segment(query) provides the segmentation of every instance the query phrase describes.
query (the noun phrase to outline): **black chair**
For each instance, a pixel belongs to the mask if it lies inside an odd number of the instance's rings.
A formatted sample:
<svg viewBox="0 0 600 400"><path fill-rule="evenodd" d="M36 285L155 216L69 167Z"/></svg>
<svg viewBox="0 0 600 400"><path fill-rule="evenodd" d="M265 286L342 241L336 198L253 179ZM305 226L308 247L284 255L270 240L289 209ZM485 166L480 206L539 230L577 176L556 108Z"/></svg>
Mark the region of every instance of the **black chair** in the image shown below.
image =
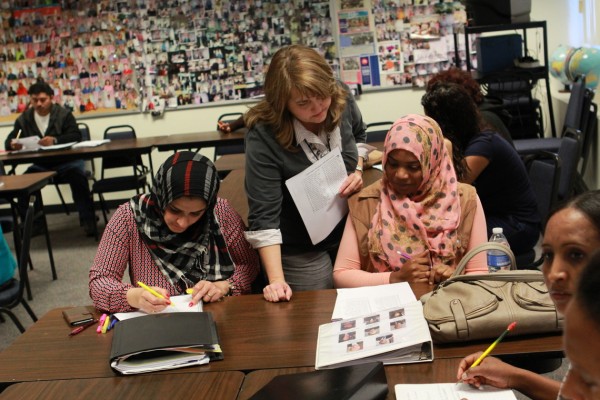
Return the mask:
<svg viewBox="0 0 600 400"><path fill-rule="evenodd" d="M37 317L25 299L24 296L25 287L28 280L27 273L27 266L29 258L30 244L33 224L35 196L31 196L25 218L23 226L22 238L18 263L19 279L13 278L0 287L0 313L4 314L10 317L22 334L26 330L17 317L11 310L21 303L34 322L37 322Z"/></svg>
<svg viewBox="0 0 600 400"><path fill-rule="evenodd" d="M215 146L213 161L215 161L220 156L234 154L240 154L245 153L244 143L240 144L233 144L221 145ZM232 123L244 114L240 112L234 112L232 113L227 113L223 114L218 117L218 122Z"/></svg>
<svg viewBox="0 0 600 400"><path fill-rule="evenodd" d="M62 184L66 184L66 183L57 178L53 178L52 182L55 186L60 200L64 210L67 215L71 214L70 213L68 207L64 199L60 186ZM91 138L89 126L85 123L81 122L77 124L79 129L81 133L81 141L87 141L91 140ZM95 167L94 160L92 159L90 160L91 166L91 170L86 169L85 172L86 177L90 180L93 180L95 176Z"/></svg>
<svg viewBox="0 0 600 400"><path fill-rule="evenodd" d="M367 136L366 141L367 143L378 142L383 142L389 130L394 123L390 121L380 121L382 122L368 123L366 129Z"/></svg>
<svg viewBox="0 0 600 400"><path fill-rule="evenodd" d="M557 154L550 152L540 152L527 157L526 164L528 174L537 202L539 212L544 225L549 214L557 202L558 190L561 171L561 162ZM517 266L521 269L536 269L542 264L543 260L541 257L535 260L535 252L532 248L532 250L524 254L517 256ZM544 227L542 224L540 233L543 231Z"/></svg>
<svg viewBox="0 0 600 400"><path fill-rule="evenodd" d="M577 174L578 165L580 161L582 149L581 136L580 132L572 129L568 129L561 141L558 151L558 156L561 162L561 171L557 193L558 201L565 201L571 198L574 193L575 182L575 178Z"/></svg>
<svg viewBox="0 0 600 400"><path fill-rule="evenodd" d="M102 158L101 173L100 178L93 183L92 194L97 194L99 198L105 222L108 222L107 214L108 210L104 197L104 193L110 193L133 190L138 194L146 187L148 187L148 180L149 168L144 165L141 155L136 155L122 154L124 155L106 156ZM104 131L104 139L116 140L133 139L137 137L135 130L131 125L118 125L109 127ZM114 170L121 168L131 168L131 173L124 175L109 176L108 170Z"/></svg>

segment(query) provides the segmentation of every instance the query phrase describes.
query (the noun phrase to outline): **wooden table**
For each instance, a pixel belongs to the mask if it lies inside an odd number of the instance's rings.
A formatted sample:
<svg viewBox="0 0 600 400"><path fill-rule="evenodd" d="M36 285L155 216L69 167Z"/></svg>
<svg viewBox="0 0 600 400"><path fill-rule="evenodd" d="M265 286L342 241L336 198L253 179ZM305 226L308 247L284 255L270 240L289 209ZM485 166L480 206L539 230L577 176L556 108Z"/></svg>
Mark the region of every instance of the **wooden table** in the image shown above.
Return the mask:
<svg viewBox="0 0 600 400"><path fill-rule="evenodd" d="M247 129L243 128L230 133L224 133L220 131L212 131L196 133L179 134L175 134L157 137L154 144L158 151L175 151L183 149L198 149L208 147L213 147L218 145L235 144L243 144L245 135Z"/></svg>
<svg viewBox="0 0 600 400"><path fill-rule="evenodd" d="M441 383L456 382L456 375L460 358L448 358L444 359L437 359L433 362L412 364L384 366L389 390L387 399L391 400L395 400L394 387L396 384L407 383L417 384L422 383ZM247 400L268 383L275 377L279 375L310 372L315 370L311 367L302 367L298 368L291 368L260 370L254 371L247 374L242 386L238 400Z"/></svg>
<svg viewBox="0 0 600 400"><path fill-rule="evenodd" d="M75 379L18 383L9 387L0 394L0 400L55 399L85 400L101 398L106 399L175 399L198 398L221 400L236 400L245 375L241 372L230 371L228 372L219 372L158 375L153 374L136 376L88 379Z"/></svg>
<svg viewBox="0 0 600 400"><path fill-rule="evenodd" d="M95 147L75 148L56 150L42 150L34 152L16 153L6 153L0 154L0 160L6 165L16 166L20 164L37 163L60 160L67 161L77 159L90 159L100 157L107 155L119 155L129 153L134 155L143 154L150 154L155 144L161 137L143 137L145 138L115 140ZM151 172L153 169L151 159L149 156Z"/></svg>
<svg viewBox="0 0 600 400"><path fill-rule="evenodd" d="M336 290L296 292L291 302L267 303L261 295L248 295L236 297L227 297L224 301L205 305L205 311L211 312L216 322L221 344L225 360L212 362L205 365L170 371L164 373L216 372L237 370L246 371L265 369L299 367L314 367L318 326L330 322L336 295ZM113 377L114 373L109 366L109 356L113 333L97 334L94 329L88 329L75 337L68 337L70 328L63 319L60 309L53 309L43 317L0 354L0 383L15 383L24 381ZM561 354L562 346L561 335L554 335L506 338L494 351L494 355L520 355L532 358L532 352L538 355ZM453 346L434 346L435 359L462 357L485 348L490 344L488 340ZM417 297L432 289L426 284L411 285Z"/></svg>
<svg viewBox="0 0 600 400"><path fill-rule="evenodd" d="M0 187L0 197L10 202L14 225L13 233L16 253L20 255L21 239L21 233L17 226L20 217L18 207L14 199L27 199L34 193L39 192L39 203L43 211L43 201L41 195L41 189L46 186L52 177L56 175L56 171L50 171L46 172L40 172L18 175L0 175L0 182L3 184ZM43 220L42 222L46 229L45 236L53 280L57 280L57 276L45 214L42 212L40 216ZM32 300L32 295L28 278L25 283L28 300Z"/></svg>
<svg viewBox="0 0 600 400"><path fill-rule="evenodd" d="M246 225L248 224L248 203L244 185L245 175L245 169L238 169L230 172L221 183L218 195L222 198L227 199L234 209L240 214Z"/></svg>

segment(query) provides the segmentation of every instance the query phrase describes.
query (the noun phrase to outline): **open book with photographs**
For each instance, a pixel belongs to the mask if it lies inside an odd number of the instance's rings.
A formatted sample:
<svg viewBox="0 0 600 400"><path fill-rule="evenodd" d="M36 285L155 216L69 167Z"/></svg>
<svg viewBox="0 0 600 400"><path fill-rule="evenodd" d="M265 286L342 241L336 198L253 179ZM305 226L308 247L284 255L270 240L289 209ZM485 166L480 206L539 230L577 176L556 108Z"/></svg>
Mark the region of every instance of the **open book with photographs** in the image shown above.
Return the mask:
<svg viewBox="0 0 600 400"><path fill-rule="evenodd" d="M423 314L422 303L415 301L396 307L355 317L324 324L319 327L315 369L332 368L368 362L380 361L386 364L398 364L433 361L432 341L428 326Z"/></svg>

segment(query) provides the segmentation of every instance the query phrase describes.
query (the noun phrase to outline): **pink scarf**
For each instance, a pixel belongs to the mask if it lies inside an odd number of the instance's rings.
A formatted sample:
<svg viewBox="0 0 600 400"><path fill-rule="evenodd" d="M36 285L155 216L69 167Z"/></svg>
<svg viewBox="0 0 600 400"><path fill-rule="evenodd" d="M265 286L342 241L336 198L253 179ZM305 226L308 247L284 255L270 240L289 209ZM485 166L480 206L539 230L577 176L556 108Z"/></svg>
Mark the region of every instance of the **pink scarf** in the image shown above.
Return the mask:
<svg viewBox="0 0 600 400"><path fill-rule="evenodd" d="M374 216L368 235L369 247L372 261L375 268L380 271L399 270L407 260L406 256L415 255L429 249L432 264L450 264L454 262L457 231L461 213L458 191L458 184L451 158L444 144L442 133L437 123L432 118L412 114L397 120L387 134L384 146L383 162L384 172L380 203ZM397 149L402 149L410 152L420 161L423 179L416 194L410 196L398 195L387 181L385 173L387 158L390 152Z"/></svg>

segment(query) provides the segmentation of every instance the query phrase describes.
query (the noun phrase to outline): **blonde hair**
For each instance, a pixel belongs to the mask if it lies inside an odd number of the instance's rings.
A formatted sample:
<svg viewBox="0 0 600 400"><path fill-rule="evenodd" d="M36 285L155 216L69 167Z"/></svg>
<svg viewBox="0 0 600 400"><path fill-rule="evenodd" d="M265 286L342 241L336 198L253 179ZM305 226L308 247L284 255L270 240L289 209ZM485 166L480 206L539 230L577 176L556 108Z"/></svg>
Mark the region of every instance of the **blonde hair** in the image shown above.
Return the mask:
<svg viewBox="0 0 600 400"><path fill-rule="evenodd" d="M286 150L295 152L294 140L293 116L287 108L287 104L291 96L292 89L297 90L302 96L311 97L331 97L331 102L323 128L328 132L332 132L339 123L346 104L347 91L336 81L332 69L323 57L313 49L302 45L292 45L278 50L273 57L270 64L265 78L264 87L265 98L259 103L248 111L245 117L245 124L251 128L259 123L263 123L271 128L278 143Z"/></svg>

